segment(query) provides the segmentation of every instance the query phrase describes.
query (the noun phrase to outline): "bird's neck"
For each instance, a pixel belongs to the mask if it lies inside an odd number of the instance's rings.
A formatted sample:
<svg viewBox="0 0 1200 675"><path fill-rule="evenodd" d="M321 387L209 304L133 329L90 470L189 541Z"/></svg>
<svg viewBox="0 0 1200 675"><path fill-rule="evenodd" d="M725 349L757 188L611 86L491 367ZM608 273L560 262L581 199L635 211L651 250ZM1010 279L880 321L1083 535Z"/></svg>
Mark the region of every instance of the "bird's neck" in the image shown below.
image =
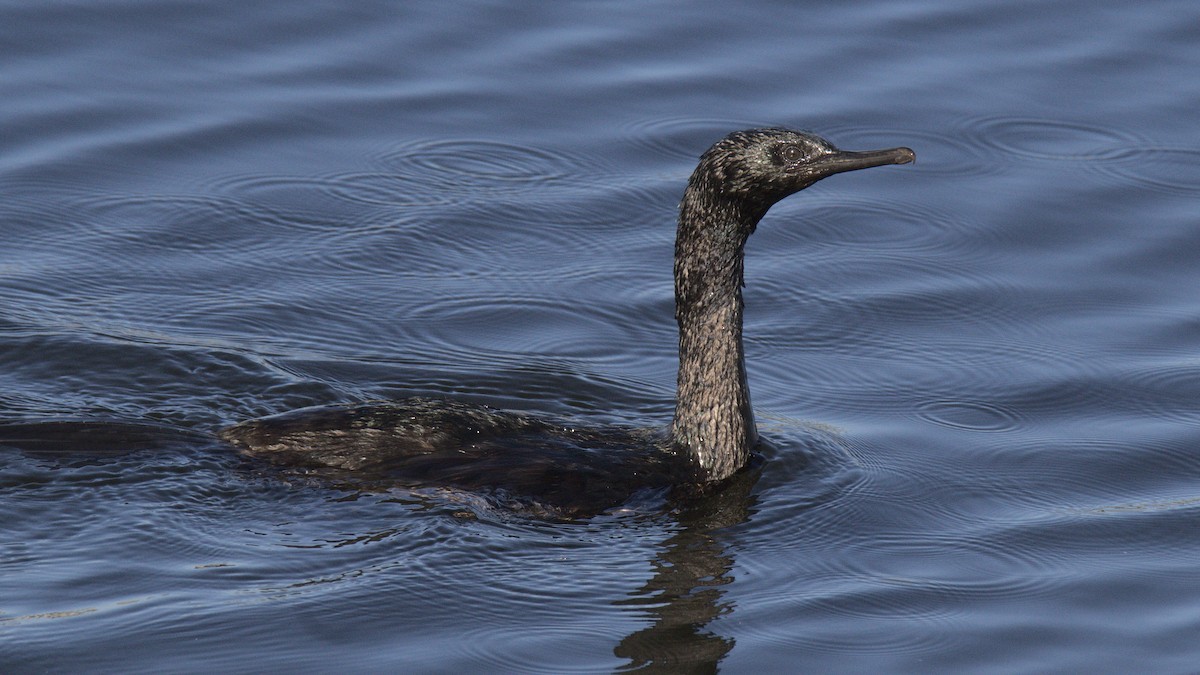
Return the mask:
<svg viewBox="0 0 1200 675"><path fill-rule="evenodd" d="M676 316L679 327L679 364L676 407L671 433L673 443L696 462L707 480L718 481L732 475L745 464L757 440L745 370L742 336L743 312L743 251L746 240L762 214L736 204L723 202L690 186L681 206L675 253Z"/></svg>

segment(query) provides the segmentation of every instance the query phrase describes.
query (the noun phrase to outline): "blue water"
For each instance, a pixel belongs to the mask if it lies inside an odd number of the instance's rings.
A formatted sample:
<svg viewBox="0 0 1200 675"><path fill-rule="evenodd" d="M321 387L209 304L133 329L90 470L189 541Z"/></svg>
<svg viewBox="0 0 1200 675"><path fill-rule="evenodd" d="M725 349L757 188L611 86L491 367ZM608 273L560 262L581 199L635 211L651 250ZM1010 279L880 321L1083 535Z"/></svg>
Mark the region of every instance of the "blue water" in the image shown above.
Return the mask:
<svg viewBox="0 0 1200 675"><path fill-rule="evenodd" d="M757 2L355 3L0 0L0 422L33 424L0 450L0 664L4 672L602 672L630 668L675 672L1197 672L1200 655L1200 103L1200 7L1193 2ZM331 485L270 471L215 441L212 430L240 420L308 405L415 395L450 397L602 424L666 424L676 371L671 269L675 208L698 153L730 130L764 124L809 128L850 149L909 145L918 163L833 177L775 207L747 246L747 367L761 433L771 441L761 475L683 510L651 499L582 522L544 522L463 493ZM63 420L145 429L139 437L50 438Z"/></svg>

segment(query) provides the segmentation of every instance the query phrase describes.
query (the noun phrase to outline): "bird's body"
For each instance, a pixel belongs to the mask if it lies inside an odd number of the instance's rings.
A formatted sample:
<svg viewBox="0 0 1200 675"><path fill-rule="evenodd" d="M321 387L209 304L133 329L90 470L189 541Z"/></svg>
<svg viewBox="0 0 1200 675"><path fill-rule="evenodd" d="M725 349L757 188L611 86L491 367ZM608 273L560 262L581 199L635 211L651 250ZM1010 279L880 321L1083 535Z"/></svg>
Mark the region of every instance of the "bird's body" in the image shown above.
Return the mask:
<svg viewBox="0 0 1200 675"><path fill-rule="evenodd" d="M662 430L618 427L579 427L559 421L462 402L412 397L404 400L314 407L245 422L222 431L222 436L252 454L286 466L318 470L344 477L352 471L355 482L366 485L433 486L485 491L511 504L528 506L545 513L568 516L594 513L624 502L637 491L654 491L697 482L692 465L673 452Z"/></svg>
<svg viewBox="0 0 1200 675"><path fill-rule="evenodd" d="M732 133L704 152L681 201L676 240L674 274L680 352L675 415L668 431L610 428L582 429L529 416L463 403L422 399L306 409L241 423L220 432L245 453L283 465L325 467L382 477L408 484L483 490L569 513L591 513L620 503L638 490L706 486L724 481L748 463L758 440L747 386L742 339L744 245L772 204L833 173L914 161L912 150L900 148L864 153L843 152L813 134L783 129L759 129Z"/></svg>

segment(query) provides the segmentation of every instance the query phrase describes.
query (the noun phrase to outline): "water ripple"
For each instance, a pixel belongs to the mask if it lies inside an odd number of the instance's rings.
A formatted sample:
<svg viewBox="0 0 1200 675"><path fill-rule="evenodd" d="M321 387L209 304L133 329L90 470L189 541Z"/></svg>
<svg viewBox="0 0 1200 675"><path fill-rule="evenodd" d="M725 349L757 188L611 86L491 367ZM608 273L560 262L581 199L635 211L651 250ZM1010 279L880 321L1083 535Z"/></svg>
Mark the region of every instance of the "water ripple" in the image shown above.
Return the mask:
<svg viewBox="0 0 1200 675"><path fill-rule="evenodd" d="M849 247L854 255L866 256L878 252L896 253L937 252L956 261L997 257L998 235L963 213L923 203L850 194L839 191L817 191L801 200L781 204L773 210L765 226L760 227L749 247L771 249L786 241L805 248L807 256L836 255L843 260ZM762 242L773 242L765 247Z"/></svg>
<svg viewBox="0 0 1200 675"><path fill-rule="evenodd" d="M1104 163L1098 167L1099 171L1155 192L1196 197L1200 195L1200 150L1192 148L1152 147L1144 148L1129 148L1119 162Z"/></svg>
<svg viewBox="0 0 1200 675"><path fill-rule="evenodd" d="M1111 128L1075 121L1008 116L989 116L964 120L958 131L975 145L1000 151L1019 158L1036 160L1084 162L1089 163L1123 161L1127 159L1129 150L1146 146L1146 139L1128 130Z"/></svg>
<svg viewBox="0 0 1200 675"><path fill-rule="evenodd" d="M981 401L935 400L917 406L917 416L922 419L939 425L967 431L998 432L1012 431L1021 427L1021 416L1015 411L1003 405Z"/></svg>
<svg viewBox="0 0 1200 675"><path fill-rule="evenodd" d="M1088 170L1161 193L1195 196L1200 194L1200 149L1157 145L1142 135L1127 129L1113 128L1073 121L1001 116L968 119L959 130L976 146L997 150L1023 160L1030 160L1080 163Z"/></svg>
<svg viewBox="0 0 1200 675"><path fill-rule="evenodd" d="M1010 299L1016 297L1010 280L979 275L968 267L910 257L884 260L870 269L839 264L805 264L792 275L778 271L768 279L756 280L747 293L751 318L759 313L766 318L747 331L749 342L814 350L861 353L865 350L909 348L889 334L899 326L937 326L1010 327L1011 341L1038 334L1039 326L1022 320L1020 309ZM836 294L813 290L797 299L798 289L827 287L846 289Z"/></svg>
<svg viewBox="0 0 1200 675"><path fill-rule="evenodd" d="M292 176L273 174L240 174L223 176L211 181L204 186L206 190L228 195L251 203L270 204L285 211L302 210L349 216L353 213L347 210L347 204L365 205L381 207L416 206L424 207L453 202L452 194L431 189L408 178L387 172L356 171L313 176Z"/></svg>
<svg viewBox="0 0 1200 675"><path fill-rule="evenodd" d="M984 465L979 476L964 476L964 480L987 486L988 500L963 514L974 513L973 518L1027 524L1065 518L1073 519L1084 513L1141 502L1166 503L1189 499L1197 494L1189 477L1196 475L1200 465L1192 450L1192 442L1185 436L1178 439L1154 438L1148 434L1140 441L1080 436L1073 438L1029 436L1006 436L987 443L983 438L974 448L973 458ZM1156 499L1146 500L1146 495L1154 495Z"/></svg>
<svg viewBox="0 0 1200 675"><path fill-rule="evenodd" d="M80 212L69 197L85 194L77 184L60 181L11 176L0 176L0 194L3 198L0 202L0 216L3 220L6 235L14 235L27 228L35 235L44 231L48 225L69 223L80 219Z"/></svg>
<svg viewBox="0 0 1200 675"><path fill-rule="evenodd" d="M1194 359L1190 359L1134 369L1124 373L1121 378L1130 391L1134 392L1130 397L1134 406L1150 415L1195 426L1200 425L1200 366Z"/></svg>
<svg viewBox="0 0 1200 675"><path fill-rule="evenodd" d="M883 335L869 339L856 338L848 345L824 344L809 358L790 357L770 359L776 365L769 370L750 366L756 381L763 382L766 389L789 392L789 404L845 414L904 410L905 414L934 400L963 401L987 401L998 409L978 414L1012 419L1009 424L1034 413L1064 413L1113 400L1116 394L1111 388L1095 386L1103 377L1102 366L1086 354L1057 349L1034 340L974 341L933 340L911 344L897 343ZM1005 389L997 389L998 376L1009 383ZM924 415L936 414L926 409Z"/></svg>
<svg viewBox="0 0 1200 675"><path fill-rule="evenodd" d="M535 353L572 354L579 357L619 356L629 339L619 328L628 322L620 310L574 312L566 310L557 299L526 297L515 303L509 291L499 296L479 293L468 296L443 297L435 298L409 316L408 320L429 327L420 339L464 352L509 348L516 353ZM472 326L489 325L489 332L483 333L472 330Z"/></svg>
<svg viewBox="0 0 1200 675"><path fill-rule="evenodd" d="M525 146L489 140L440 139L407 141L380 155L378 162L384 170L403 179L412 180L416 186L448 192L493 192L528 191L531 185L544 185L595 172L583 157L563 151Z"/></svg>
<svg viewBox="0 0 1200 675"><path fill-rule="evenodd" d="M777 644L793 653L817 652L855 654L930 654L942 651L952 642L950 624L947 617L914 617L912 630L899 630L895 624L906 620L905 616L874 617L880 624L876 630L862 624L873 620L856 616L846 623L825 619L808 626L800 635L796 627L806 625L792 616L778 616L772 621L765 621L757 625L756 640ZM836 603L843 598L833 595L828 603ZM900 593L897 598L917 601Z"/></svg>

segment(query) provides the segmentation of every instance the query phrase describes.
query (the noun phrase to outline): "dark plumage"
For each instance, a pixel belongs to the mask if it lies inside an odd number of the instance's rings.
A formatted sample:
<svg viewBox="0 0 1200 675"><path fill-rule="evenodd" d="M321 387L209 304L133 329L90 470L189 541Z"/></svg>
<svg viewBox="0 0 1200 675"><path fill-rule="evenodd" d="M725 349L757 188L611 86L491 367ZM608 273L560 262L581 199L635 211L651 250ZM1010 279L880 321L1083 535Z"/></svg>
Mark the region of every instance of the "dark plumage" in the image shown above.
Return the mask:
<svg viewBox="0 0 1200 675"><path fill-rule="evenodd" d="M748 463L757 440L745 372L742 339L744 245L772 204L834 173L915 160L907 147L860 153L845 152L813 134L783 129L758 129L732 133L705 151L690 179L680 207L674 264L680 362L675 417L668 432L618 428L579 429L524 415L461 403L423 399L305 409L245 422L223 430L220 435L249 454L280 464L354 471L358 476L416 486L444 486L481 491L569 515L594 513L616 505L640 489L707 485L726 479Z"/></svg>

